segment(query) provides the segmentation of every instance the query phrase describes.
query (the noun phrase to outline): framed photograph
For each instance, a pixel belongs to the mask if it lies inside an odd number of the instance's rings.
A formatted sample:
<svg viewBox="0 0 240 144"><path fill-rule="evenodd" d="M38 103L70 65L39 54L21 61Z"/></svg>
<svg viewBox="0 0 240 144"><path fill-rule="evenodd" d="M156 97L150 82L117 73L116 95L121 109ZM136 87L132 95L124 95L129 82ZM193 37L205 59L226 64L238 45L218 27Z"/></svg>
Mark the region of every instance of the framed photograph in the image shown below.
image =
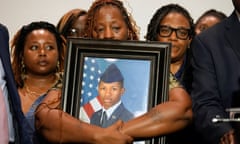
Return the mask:
<svg viewBox="0 0 240 144"><path fill-rule="evenodd" d="M168 92L170 57L171 44L167 43L140 41L128 41L106 40L100 40L76 38L70 38L68 41L68 50L65 61L64 81L63 86L62 109L73 116L86 122L92 124L105 127L102 124L103 117L102 115L105 110L110 116L106 126L113 124L116 120L120 119L126 121L143 114L156 105L168 100ZM145 141L133 142L135 143L152 144L154 143L165 144L165 137L164 137L150 139ZM120 109L128 111L121 114L117 109Z"/></svg>

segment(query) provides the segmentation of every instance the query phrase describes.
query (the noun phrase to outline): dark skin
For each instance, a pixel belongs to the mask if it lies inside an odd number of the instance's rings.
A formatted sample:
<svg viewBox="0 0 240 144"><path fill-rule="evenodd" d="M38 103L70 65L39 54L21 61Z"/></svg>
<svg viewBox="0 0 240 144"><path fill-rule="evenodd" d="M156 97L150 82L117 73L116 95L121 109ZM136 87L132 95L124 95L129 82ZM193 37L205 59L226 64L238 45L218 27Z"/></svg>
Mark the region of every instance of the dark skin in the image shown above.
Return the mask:
<svg viewBox="0 0 240 144"><path fill-rule="evenodd" d="M143 115L133 119L125 123L124 124L121 129L121 132L139 140L149 138L156 136L159 136L171 133L181 129L188 125L191 121L192 117L192 112L191 107L192 105L190 97L186 91L181 87L178 87L170 89L169 94L169 101L158 105L152 109L147 113ZM100 27L104 24L106 28L98 32L94 31L93 36L99 39L110 39L127 40L127 28L123 22L123 18L118 8L109 6L103 6L99 11L99 15L96 14L96 27ZM112 25L113 24L119 27L117 32Z"/></svg>
<svg viewBox="0 0 240 144"><path fill-rule="evenodd" d="M155 136L159 136L171 133L181 129L188 125L190 123L192 115L191 105L191 101L188 94L187 93L184 89L180 87L175 87L177 88L172 88L169 92L169 101L165 102L166 103L159 104L152 109L147 113L143 115L133 119L125 123L121 130L123 133L128 135L134 138L135 139L144 139Z"/></svg>
<svg viewBox="0 0 240 144"><path fill-rule="evenodd" d="M200 34L201 32L214 25L220 22L220 21L222 21L217 18L213 16L205 16L205 18L204 16L196 26L195 29L196 34Z"/></svg>
<svg viewBox="0 0 240 144"><path fill-rule="evenodd" d="M26 67L26 75L27 77L25 81L25 84L29 86L29 89L34 90L38 90L37 92L45 93L53 84L54 83L56 78L55 75L55 70L57 66L58 57L58 52L56 40L53 34L47 30L41 29L37 29L39 30L35 30L28 34L24 48L23 56L24 58L24 63ZM18 88L20 95L22 105L22 109L24 113L27 113L33 103L40 95L29 96L29 95L24 93L28 93L25 88L25 87L21 88Z"/></svg>
<svg viewBox="0 0 240 144"><path fill-rule="evenodd" d="M174 75L179 70L184 61L184 57L187 49L192 39L190 38L186 38L188 39L184 40L177 38L176 33L174 32L168 37L162 37L158 35L157 40L163 42L169 42L172 44L171 57L171 61L170 70ZM160 25L164 25L169 26L175 28L181 28L190 29L190 25L187 18L183 15L179 13L175 12L172 12L170 13L164 17L164 18L160 23Z"/></svg>
<svg viewBox="0 0 240 144"><path fill-rule="evenodd" d="M121 134L117 131L120 130L122 133L130 136L136 140L141 140L156 136L159 136L171 133L181 129L188 125L191 121L192 115L191 104L191 100L189 96L185 90L180 87L172 88L169 92L169 101L158 105L152 109L147 113L143 115L133 119L125 123L119 122L106 129L100 128L80 121L74 118L66 113L64 113L56 108L60 103L58 95L60 95L60 91L51 91L47 96L42 103L47 103L49 107L45 107L45 105L41 105L38 109L36 115L36 126L39 127L40 123L44 125L44 129L40 129L42 134L49 140L52 142L59 142L60 137L62 143L67 142L90 143L99 143L97 144L106 143L127 143L131 142L131 138ZM58 100L56 103L52 104L48 102L56 101L57 98ZM59 115L62 113L61 119L59 119ZM54 121L54 123L49 123L49 121ZM50 108L54 108L51 111Z"/></svg>
<svg viewBox="0 0 240 144"><path fill-rule="evenodd" d="M220 140L220 144L238 144L238 142L237 142L235 137L234 130L230 130L230 131L224 134L224 136L222 136Z"/></svg>
<svg viewBox="0 0 240 144"><path fill-rule="evenodd" d="M169 101L158 105L152 109L147 113L139 117L133 119L125 123L122 127L121 132L130 136L136 139L144 139L155 136L158 136L174 132L183 128L191 122L192 115L191 104L191 100L188 94L183 88L179 87L180 88L172 88L169 93ZM99 13L96 18L96 21L100 21L105 24L105 31L101 31L101 33L96 34L94 38L105 39L116 39L123 40L127 39L126 34L127 30L125 29L127 28L124 23L116 21L117 20L124 20L118 8L109 6L103 6L99 11ZM113 23L116 22L120 28L118 33L111 27L111 23ZM121 35L117 35L121 33Z"/></svg>
<svg viewBox="0 0 240 144"><path fill-rule="evenodd" d="M121 120L114 125L110 127L104 129L81 121L58 109L60 104L60 100L61 90L59 89L50 91L36 111L36 127L47 140L53 143L86 143L93 144L95 143L100 144L113 143L118 144L122 144L131 143L132 139L129 137L120 133L119 130L122 124ZM53 121L55 123L49 123Z"/></svg>
<svg viewBox="0 0 240 144"><path fill-rule="evenodd" d="M109 143L120 144L124 144L131 143L133 139L129 136L121 134L119 130L123 123L122 121L118 121L117 123L112 126L105 129L92 125L83 122L56 108L60 105L60 96L58 97L56 92L51 91L45 98L42 103L38 108L35 115L36 121L36 127L39 131L45 138L51 142L56 143L89 143L104 144ZM101 19L97 20L96 31L95 35L101 37L101 39L127 39L128 34L127 31L127 26L124 22L124 20L117 8L108 7L106 11L109 11L109 15L107 15ZM112 12L116 17L111 16ZM56 103L52 103L53 100ZM53 121L55 123L49 123Z"/></svg>
<svg viewBox="0 0 240 144"><path fill-rule="evenodd" d="M131 137L137 140L143 140L155 136L159 136L180 130L190 123L192 118L191 101L190 97L186 91L181 87L176 87L169 90L169 101L158 105L152 109L148 112L125 123L119 121L113 125L105 129L90 125L80 121L61 111L56 109L56 107L60 104L59 100L53 106L49 102L55 99L59 99L56 95L56 93L49 93L43 103L48 103L48 107L42 105L37 109L41 110L36 113L36 126L39 127L41 121L43 126L41 132L45 137L53 142L60 142L55 140L61 138L61 142L95 143L99 144L108 143L120 144L123 143L129 143L133 140ZM128 28L124 22L123 17L117 7L113 6L102 6L99 13L100 14L96 14L95 25L95 30L93 33L94 38L103 39L109 39L126 40L128 37ZM59 117L59 113L63 113L60 120ZM54 121L54 124L47 123L50 121ZM55 108L51 111L50 107ZM47 115L51 115L52 119Z"/></svg>
<svg viewBox="0 0 240 144"><path fill-rule="evenodd" d="M82 15L84 16L79 16L79 17L73 25L72 28L76 30L76 33L75 31L70 34L70 36L82 37L84 35L82 34L85 26L86 19L86 15Z"/></svg>
<svg viewBox="0 0 240 144"><path fill-rule="evenodd" d="M111 6L105 6L101 8L96 15L95 24L94 26L95 28L93 32L93 37L99 39L108 39L123 40L127 40L128 34L128 28L121 13L120 13L118 8Z"/></svg>

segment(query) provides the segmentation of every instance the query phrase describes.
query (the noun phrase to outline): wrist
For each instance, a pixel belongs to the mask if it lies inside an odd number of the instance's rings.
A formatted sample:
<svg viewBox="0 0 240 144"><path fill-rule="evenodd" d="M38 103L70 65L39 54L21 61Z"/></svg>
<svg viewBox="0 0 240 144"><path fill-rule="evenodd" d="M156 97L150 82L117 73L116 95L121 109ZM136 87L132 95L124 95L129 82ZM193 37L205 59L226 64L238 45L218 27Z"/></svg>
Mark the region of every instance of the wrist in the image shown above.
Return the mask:
<svg viewBox="0 0 240 144"><path fill-rule="evenodd" d="M123 129L124 125L124 121L118 129L121 134L125 134L124 127Z"/></svg>

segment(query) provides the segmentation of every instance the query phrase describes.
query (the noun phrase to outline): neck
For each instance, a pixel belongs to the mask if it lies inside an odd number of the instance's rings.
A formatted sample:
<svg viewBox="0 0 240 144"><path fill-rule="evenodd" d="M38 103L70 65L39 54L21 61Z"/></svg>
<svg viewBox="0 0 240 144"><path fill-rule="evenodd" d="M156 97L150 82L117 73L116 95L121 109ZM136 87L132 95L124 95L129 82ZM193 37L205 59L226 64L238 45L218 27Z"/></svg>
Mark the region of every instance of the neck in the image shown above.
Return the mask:
<svg viewBox="0 0 240 144"><path fill-rule="evenodd" d="M56 82L57 78L57 76L53 73L45 76L41 76L31 75L30 74L26 76L24 83L24 85L27 85L31 87L35 87L42 88L51 86Z"/></svg>
<svg viewBox="0 0 240 144"><path fill-rule="evenodd" d="M181 59L181 60L173 62L171 62L170 69L171 73L176 74L180 68L183 63L183 59Z"/></svg>

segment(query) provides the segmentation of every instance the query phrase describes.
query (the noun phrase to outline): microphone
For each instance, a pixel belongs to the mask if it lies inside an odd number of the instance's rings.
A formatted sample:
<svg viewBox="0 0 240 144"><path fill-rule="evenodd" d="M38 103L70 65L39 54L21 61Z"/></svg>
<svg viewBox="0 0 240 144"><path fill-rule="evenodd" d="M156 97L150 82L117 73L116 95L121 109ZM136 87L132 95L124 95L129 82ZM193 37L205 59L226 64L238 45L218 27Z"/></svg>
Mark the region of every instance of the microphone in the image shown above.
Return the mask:
<svg viewBox="0 0 240 144"><path fill-rule="evenodd" d="M226 112L230 112L229 113L230 118L221 118L220 115L216 115L216 117L214 118L212 118L212 122L214 123L225 122L240 122L240 117L237 115L240 114L240 109L239 107L237 108L230 108L226 109Z"/></svg>
<svg viewBox="0 0 240 144"><path fill-rule="evenodd" d="M240 118L213 118L212 121L213 123L226 122L240 122Z"/></svg>

